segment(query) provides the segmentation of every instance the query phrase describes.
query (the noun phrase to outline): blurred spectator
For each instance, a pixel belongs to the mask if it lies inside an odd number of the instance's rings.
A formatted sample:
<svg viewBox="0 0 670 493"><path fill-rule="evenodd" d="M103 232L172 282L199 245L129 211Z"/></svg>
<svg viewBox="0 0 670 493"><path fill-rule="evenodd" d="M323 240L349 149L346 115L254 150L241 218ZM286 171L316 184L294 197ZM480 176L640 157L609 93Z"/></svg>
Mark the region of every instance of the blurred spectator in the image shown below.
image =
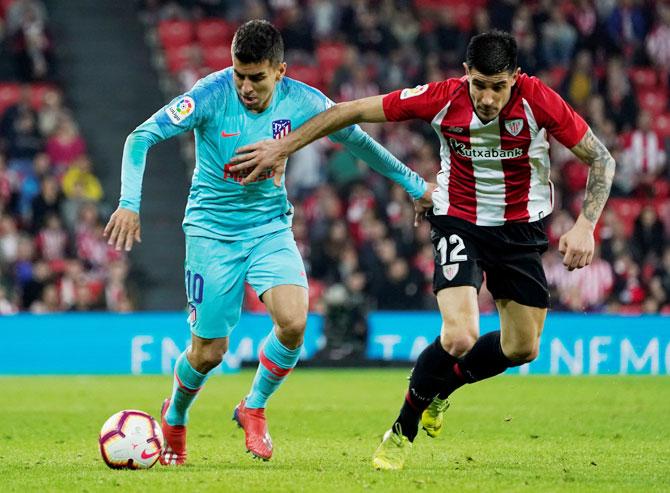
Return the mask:
<svg viewBox="0 0 670 493"><path fill-rule="evenodd" d="M647 23L645 15L637 0L618 0L617 5L611 12L606 21L607 30L612 47L620 53L628 60L632 60L638 50L642 44L647 32Z"/></svg>
<svg viewBox="0 0 670 493"><path fill-rule="evenodd" d="M659 219L653 206L647 205L642 210L635 222L635 226L631 240L632 253L635 261L642 265L651 260L656 261L661 257L663 249L665 245L665 233L663 225Z"/></svg>
<svg viewBox="0 0 670 493"><path fill-rule="evenodd" d="M86 153L86 144L77 127L70 117L63 115L60 120L53 135L47 140L46 151L51 161L54 165L58 175L62 175L70 164L77 158Z"/></svg>
<svg viewBox="0 0 670 493"><path fill-rule="evenodd" d="M636 129L625 133L621 137L622 152L617 173L615 177L617 188L627 194L641 186L645 188L646 196L653 196L653 183L664 173L666 162L666 155L664 142L660 135L652 128L652 118L650 113L642 110L638 116Z"/></svg>
<svg viewBox="0 0 670 493"><path fill-rule="evenodd" d="M67 116L67 111L63 104L63 96L60 90L56 89L48 89L44 94L41 106L38 113L38 128L42 136L49 137L55 132L59 121Z"/></svg>
<svg viewBox="0 0 670 493"><path fill-rule="evenodd" d="M377 287L384 292L376 292L377 306L378 310L419 310L423 308L422 304L423 294L422 286L423 284L423 275L415 268L410 266L404 258L399 257L392 260L387 266L387 270L385 274L384 282Z"/></svg>
<svg viewBox="0 0 670 493"><path fill-rule="evenodd" d="M18 28L12 33L11 38L18 73L22 81L30 81L45 80L52 77L53 63L53 49L50 34L45 24L45 20L37 9L30 6L23 11Z"/></svg>
<svg viewBox="0 0 670 493"><path fill-rule="evenodd" d="M556 65L564 67L569 66L577 40L577 33L573 26L568 23L563 12L559 6L555 6L551 8L549 21L545 23L542 29L542 41L544 60L550 65Z"/></svg>
<svg viewBox="0 0 670 493"><path fill-rule="evenodd" d="M562 257L557 250L552 248L544 255L543 260L545 271L550 289L554 294L553 299L553 309L566 309L572 311L588 311L601 310L607 301L614 285L614 278L611 266L596 253L591 265L571 272L566 269L562 262Z"/></svg>
<svg viewBox="0 0 670 493"><path fill-rule="evenodd" d="M103 196L103 192L101 184L97 177L93 173L90 158L84 154L74 159L62 178L62 189L65 196L69 199L76 198L94 202L99 202Z"/></svg>
<svg viewBox="0 0 670 493"><path fill-rule="evenodd" d="M660 2L655 2L657 15L656 19L656 23L646 40L646 49L649 57L654 64L666 72L670 71L670 6Z"/></svg>
<svg viewBox="0 0 670 493"><path fill-rule="evenodd" d="M606 111L607 117L615 123L617 132L628 130L635 124L637 118L638 108L637 103L633 94L627 73L622 59L617 57L609 60L607 66L607 70L604 83Z"/></svg>
<svg viewBox="0 0 670 493"><path fill-rule="evenodd" d="M42 179L40 192L32 201L32 205L31 222L33 231L39 231L45 225L47 216L51 214L60 216L63 199L63 195L56 179L50 176L47 176Z"/></svg>
<svg viewBox="0 0 670 493"><path fill-rule="evenodd" d="M45 226L41 228L36 238L36 247L40 257L48 262L65 259L68 248L69 237L67 232L63 227L59 216L53 213L47 215Z"/></svg>
<svg viewBox="0 0 670 493"><path fill-rule="evenodd" d="M564 93L568 102L575 107L578 111L583 112L588 99L594 91L597 86L593 71L592 57L590 52L586 50L582 50L577 53L575 61L564 81Z"/></svg>
<svg viewBox="0 0 670 493"><path fill-rule="evenodd" d="M18 311L18 307L10 300L8 296L8 292L5 287L0 284L0 316L5 315L12 315Z"/></svg>
<svg viewBox="0 0 670 493"><path fill-rule="evenodd" d="M293 4L283 10L281 21L279 23L286 50L296 50L301 51L307 54L313 53L315 44L312 34L312 26L309 18L304 15L305 10L297 4Z"/></svg>

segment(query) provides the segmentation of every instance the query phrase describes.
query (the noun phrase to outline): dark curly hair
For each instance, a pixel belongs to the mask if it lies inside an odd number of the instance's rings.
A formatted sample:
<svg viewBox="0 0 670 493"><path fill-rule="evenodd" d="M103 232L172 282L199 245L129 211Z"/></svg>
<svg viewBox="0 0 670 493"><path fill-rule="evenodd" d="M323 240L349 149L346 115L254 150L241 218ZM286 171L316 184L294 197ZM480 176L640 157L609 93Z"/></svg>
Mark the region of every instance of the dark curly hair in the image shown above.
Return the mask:
<svg viewBox="0 0 670 493"><path fill-rule="evenodd" d="M247 22L238 28L234 36L232 44L232 53L235 58L243 63L258 63L268 60L272 65L276 65L284 61L284 44L279 30L269 22L264 20L255 19Z"/></svg>

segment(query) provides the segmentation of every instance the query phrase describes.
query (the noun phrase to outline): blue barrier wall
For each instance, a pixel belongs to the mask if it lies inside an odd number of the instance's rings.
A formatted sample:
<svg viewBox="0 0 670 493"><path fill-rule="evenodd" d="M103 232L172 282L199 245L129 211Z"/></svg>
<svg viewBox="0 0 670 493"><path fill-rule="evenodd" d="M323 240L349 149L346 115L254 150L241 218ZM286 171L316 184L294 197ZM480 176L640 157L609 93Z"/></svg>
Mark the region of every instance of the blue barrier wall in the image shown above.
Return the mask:
<svg viewBox="0 0 670 493"><path fill-rule="evenodd" d="M141 313L124 315L108 314L17 315L0 317L0 374L158 374L171 372L175 359L188 344L189 332L184 313ZM627 317L594 315L550 314L547 320L538 359L530 364L509 370L510 373L536 374L670 374L670 317L655 316ZM440 318L438 313L377 312L369 315L367 358L381 360L414 361L423 348L437 336L440 326ZM256 360L259 347L272 325L266 315L243 314L240 326L231 336L230 349L219 371L235 371L242 361ZM302 358L311 358L325 343L322 317L310 314ZM482 333L499 327L496 316L483 316L481 321Z"/></svg>
<svg viewBox="0 0 670 493"><path fill-rule="evenodd" d="M149 374L170 373L176 359L191 340L185 313L180 313L94 314L18 315L0 317L0 374ZM272 328L272 322L267 315L243 314L239 327L231 334L229 351L218 371L232 371L239 369L241 361L256 360L260 344ZM310 358L324 345L322 317L316 315L309 315L303 357Z"/></svg>
<svg viewBox="0 0 670 493"><path fill-rule="evenodd" d="M565 314L549 313L541 340L539 357L530 364L508 370L509 373L536 374L670 374L670 317L658 316L626 316ZM367 357L373 359L414 361L426 345L434 340L439 333L441 322L439 313L426 312L420 313L379 312L369 315ZM499 329L498 316L482 316L481 321L481 333Z"/></svg>

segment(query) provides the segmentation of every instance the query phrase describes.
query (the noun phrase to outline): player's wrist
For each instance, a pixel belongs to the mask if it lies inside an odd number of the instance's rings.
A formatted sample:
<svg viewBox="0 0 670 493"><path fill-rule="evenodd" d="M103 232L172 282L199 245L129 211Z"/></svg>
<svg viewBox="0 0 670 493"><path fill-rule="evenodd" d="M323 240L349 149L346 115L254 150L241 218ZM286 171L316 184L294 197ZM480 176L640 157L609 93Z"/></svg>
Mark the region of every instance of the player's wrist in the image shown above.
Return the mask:
<svg viewBox="0 0 670 493"><path fill-rule="evenodd" d="M583 213L580 213L575 224L581 227L586 228L592 232L596 229L595 228L596 224L590 220L585 217Z"/></svg>

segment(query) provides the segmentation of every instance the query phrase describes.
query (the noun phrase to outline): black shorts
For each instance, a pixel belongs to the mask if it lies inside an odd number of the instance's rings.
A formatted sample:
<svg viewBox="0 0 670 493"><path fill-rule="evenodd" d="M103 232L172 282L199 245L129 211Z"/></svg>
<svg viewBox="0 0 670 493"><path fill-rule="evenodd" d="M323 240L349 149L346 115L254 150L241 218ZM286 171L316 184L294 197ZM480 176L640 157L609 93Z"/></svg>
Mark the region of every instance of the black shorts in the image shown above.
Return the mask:
<svg viewBox="0 0 670 493"><path fill-rule="evenodd" d="M431 235L435 257L435 270L433 282L433 289L435 293L445 288L460 286L474 286L479 293L483 280L483 273L486 273L487 287L495 299L509 299L524 305L542 308L549 307L549 293L540 255L547 250L548 243L543 220L527 223L510 223L500 226L479 226L461 219L442 215L438 216L428 213L427 217L432 226Z"/></svg>

